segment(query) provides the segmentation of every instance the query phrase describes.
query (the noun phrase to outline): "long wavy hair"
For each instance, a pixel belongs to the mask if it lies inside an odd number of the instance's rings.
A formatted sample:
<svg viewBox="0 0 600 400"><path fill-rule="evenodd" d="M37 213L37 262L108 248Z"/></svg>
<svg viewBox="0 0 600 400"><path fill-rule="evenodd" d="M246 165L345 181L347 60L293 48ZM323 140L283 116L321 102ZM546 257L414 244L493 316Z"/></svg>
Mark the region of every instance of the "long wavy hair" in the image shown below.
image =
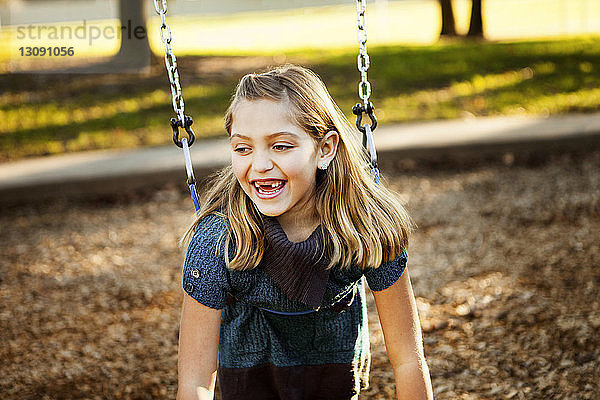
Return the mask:
<svg viewBox="0 0 600 400"><path fill-rule="evenodd" d="M334 102L320 78L310 70L295 65L286 65L263 73L245 75L240 81L225 116L225 129L230 134L237 106L242 100L250 101L264 99L280 102L287 102L290 106L290 118L308 134L318 144L329 131L336 131L339 135L337 154L325 171L317 171L315 198L316 210L322 229L330 262L329 267L337 265L344 269L354 263L362 268L376 267L397 257L408 245L408 235L414 226L407 212L394 193L387 189L383 180L379 185L375 183L368 167L368 156L361 143L360 133L349 122ZM236 270L248 270L257 266L263 257L264 247L263 223L260 212L242 189L229 165L212 175L209 180L212 185L204 194L198 216L182 238L180 244L185 247L193 235L201 219L210 214L216 214L228 220L228 230L224 238L228 250L232 239L235 246L235 254L231 260L226 250L225 255L229 268Z"/></svg>

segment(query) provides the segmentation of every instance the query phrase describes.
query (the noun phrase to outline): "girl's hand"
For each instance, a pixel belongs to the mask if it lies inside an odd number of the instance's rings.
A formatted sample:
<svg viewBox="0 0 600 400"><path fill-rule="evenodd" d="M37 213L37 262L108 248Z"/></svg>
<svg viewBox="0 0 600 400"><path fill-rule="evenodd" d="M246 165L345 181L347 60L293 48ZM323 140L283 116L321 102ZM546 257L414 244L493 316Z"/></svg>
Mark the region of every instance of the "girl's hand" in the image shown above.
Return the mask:
<svg viewBox="0 0 600 400"><path fill-rule="evenodd" d="M185 293L183 304L179 340L178 375L178 387L177 400L213 400L217 371L217 361L221 314L221 310L212 309L201 304Z"/></svg>
<svg viewBox="0 0 600 400"><path fill-rule="evenodd" d="M424 356L421 332L416 305L407 268L398 281L385 290L373 292L385 341L386 348L388 356L394 370L397 399L424 400L433 400L433 394L428 367Z"/></svg>

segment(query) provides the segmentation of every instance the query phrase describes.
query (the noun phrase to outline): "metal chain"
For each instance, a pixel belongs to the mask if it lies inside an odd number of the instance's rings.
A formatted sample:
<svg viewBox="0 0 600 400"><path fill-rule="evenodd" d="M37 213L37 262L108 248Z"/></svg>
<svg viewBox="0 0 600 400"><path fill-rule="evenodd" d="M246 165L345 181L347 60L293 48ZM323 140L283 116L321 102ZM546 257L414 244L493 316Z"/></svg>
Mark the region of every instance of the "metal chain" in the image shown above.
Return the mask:
<svg viewBox="0 0 600 400"><path fill-rule="evenodd" d="M195 180L189 148L194 142L195 138L194 134L191 128L193 121L190 116L184 116L184 104L177 66L177 61L171 46L172 36L170 26L166 23L167 4L167 0L154 0L154 5L156 12L161 17L160 36L165 48L165 64L170 82L173 108L179 119L171 118L170 122L173 132L173 141L178 147L182 148L184 153L187 182L197 215L200 211L200 206L197 193L195 186ZM187 138L179 139L179 127L184 128L189 137L189 142Z"/></svg>
<svg viewBox="0 0 600 400"><path fill-rule="evenodd" d="M368 54L366 45L367 41L366 20L365 16L366 12L366 0L356 0L357 10L357 20L359 53L357 57L357 64L361 77L358 87L358 93L359 97L363 102L363 104L358 103L353 108L353 112L357 117L356 126L363 134L363 145L369 151L371 172L376 183L379 184L380 176L377 161L377 156L375 146L373 139L373 131L377 126L377 119L375 118L373 105L368 101L371 94L371 85L367 77L367 72L370 66L370 59ZM363 113L366 113L370 117L371 122L364 125L361 124Z"/></svg>
<svg viewBox="0 0 600 400"><path fill-rule="evenodd" d="M179 73L177 67L177 61L172 49L171 44L172 38L170 26L166 23L167 4L167 0L154 0L154 5L156 12L161 17L160 36L165 48L165 64L171 86L172 102L174 111L178 115L182 128L184 125L185 120L184 113L184 101L182 96L182 92L179 80Z"/></svg>
<svg viewBox="0 0 600 400"><path fill-rule="evenodd" d="M359 53L357 59L357 63L358 69L361 75L361 80L358 86L358 95L363 101L365 109L367 107L369 98L371 94L371 85L367 78L367 71L370 65L370 61L366 46L367 40L367 36L365 16L366 10L366 0L357 0L356 4L357 6L357 19L358 35Z"/></svg>

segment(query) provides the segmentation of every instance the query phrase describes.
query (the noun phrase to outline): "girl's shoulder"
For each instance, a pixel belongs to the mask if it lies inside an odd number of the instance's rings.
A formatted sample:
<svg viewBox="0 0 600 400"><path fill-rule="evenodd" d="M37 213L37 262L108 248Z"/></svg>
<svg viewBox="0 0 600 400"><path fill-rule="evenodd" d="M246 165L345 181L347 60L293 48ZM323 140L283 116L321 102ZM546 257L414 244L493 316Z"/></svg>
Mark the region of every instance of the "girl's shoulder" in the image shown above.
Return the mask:
<svg viewBox="0 0 600 400"><path fill-rule="evenodd" d="M199 220L189 244L187 250L182 273L182 286L186 293L202 304L212 308L219 309L224 308L226 293L230 290L223 252L228 222L224 216L214 214L210 214Z"/></svg>
<svg viewBox="0 0 600 400"><path fill-rule="evenodd" d="M201 227L205 229L222 229L220 230L226 229L229 223L226 215L219 213L214 212L203 217L199 220L197 226L196 230Z"/></svg>
<svg viewBox="0 0 600 400"><path fill-rule="evenodd" d="M402 275L406 269L408 257L406 249L405 249L393 259L387 262L384 262L376 268L366 267L363 272L366 279L371 290L376 291L384 290L394 284Z"/></svg>
<svg viewBox="0 0 600 400"><path fill-rule="evenodd" d="M228 221L225 215L221 214L212 213L201 218L197 223L189 245L202 243L205 244L219 242L228 229Z"/></svg>
<svg viewBox="0 0 600 400"><path fill-rule="evenodd" d="M226 216L222 214L210 214L201 218L197 223L188 245L186 253L186 259L204 259L209 258L216 259L223 261L224 248L228 230L228 221Z"/></svg>

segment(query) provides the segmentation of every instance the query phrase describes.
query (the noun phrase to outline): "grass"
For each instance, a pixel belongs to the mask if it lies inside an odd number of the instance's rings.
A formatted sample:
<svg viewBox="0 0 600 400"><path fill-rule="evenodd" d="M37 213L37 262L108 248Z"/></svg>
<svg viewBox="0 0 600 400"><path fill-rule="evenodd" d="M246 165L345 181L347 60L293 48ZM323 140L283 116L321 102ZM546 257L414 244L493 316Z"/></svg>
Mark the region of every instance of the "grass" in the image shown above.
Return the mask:
<svg viewBox="0 0 600 400"><path fill-rule="evenodd" d="M369 46L372 64L368 75L373 87L372 100L377 108L376 112L381 124L460 117L468 114L477 116L522 114L539 115L596 111L600 105L600 41L596 35L566 39L507 43L461 41L443 42L428 46ZM26 157L94 149L139 147L170 143L171 135L168 119L173 116L168 82L162 65L156 63L150 76L114 75L0 75L0 85L4 90L0 97L0 160L5 161ZM208 57L186 56L178 58L187 114L195 118L194 128L199 137L212 137L223 133L222 117L240 73L275 62L273 57ZM277 61L294 62L309 66L321 75L339 105L351 117L351 107L357 100L358 74L354 49L338 50L327 51L291 51L276 57ZM224 67L205 68L214 61L219 61Z"/></svg>

